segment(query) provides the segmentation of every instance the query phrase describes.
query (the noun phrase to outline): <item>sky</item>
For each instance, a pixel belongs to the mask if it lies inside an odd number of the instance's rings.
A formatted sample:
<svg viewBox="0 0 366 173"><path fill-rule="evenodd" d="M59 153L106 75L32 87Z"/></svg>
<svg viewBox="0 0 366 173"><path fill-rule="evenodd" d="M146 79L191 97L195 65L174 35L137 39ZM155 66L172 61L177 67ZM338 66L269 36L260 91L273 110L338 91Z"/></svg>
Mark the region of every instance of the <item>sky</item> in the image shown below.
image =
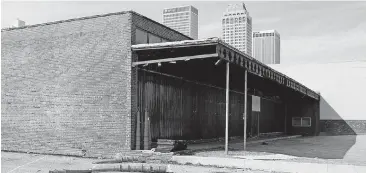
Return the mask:
<svg viewBox="0 0 366 173"><path fill-rule="evenodd" d="M199 38L216 37L221 37L221 18L225 10L229 4L244 2L249 13L253 21L253 31L276 29L281 34L281 64L325 63L352 61L366 61L366 2L358 1L351 2L345 1L326 1L322 2L318 1L230 1L119 1L102 2L94 1L67 2L63 1L54 2L48 1L21 2L19 1L2 1L1 14L1 28L9 27L18 18L25 21L28 24L36 24L86 16L109 13L128 10L132 10L158 22L162 22L162 10L166 8L185 5L191 5L195 7L199 10Z"/></svg>

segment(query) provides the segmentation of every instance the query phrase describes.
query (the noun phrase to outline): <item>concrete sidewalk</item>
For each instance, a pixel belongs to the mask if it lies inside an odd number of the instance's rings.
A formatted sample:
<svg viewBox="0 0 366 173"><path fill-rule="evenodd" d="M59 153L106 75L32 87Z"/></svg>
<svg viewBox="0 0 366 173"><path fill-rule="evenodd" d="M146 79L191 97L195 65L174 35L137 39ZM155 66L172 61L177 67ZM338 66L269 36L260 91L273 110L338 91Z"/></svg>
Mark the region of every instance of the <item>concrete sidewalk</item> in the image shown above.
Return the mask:
<svg viewBox="0 0 366 173"><path fill-rule="evenodd" d="M87 170L91 168L96 165L91 162L100 161L100 159L94 159L73 157L48 155L34 154L19 153L9 152L1 152L1 172L8 173L49 173L50 170ZM179 165L163 163L161 164L155 163L157 165L170 167L167 169L175 173L193 173L197 172L202 173L241 173L270 173L267 171L258 171L246 169L224 168L210 167L190 165ZM124 164L139 164L137 163L121 163Z"/></svg>
<svg viewBox="0 0 366 173"><path fill-rule="evenodd" d="M1 172L8 173L47 173L51 170L58 169L68 169L72 170L79 169L88 169L92 167L92 162L98 159L82 158L77 157L59 156L52 155L32 154L21 153L9 152L5 152L1 151Z"/></svg>
<svg viewBox="0 0 366 173"><path fill-rule="evenodd" d="M356 162L362 161L366 163L366 135L358 135L357 134L355 143L346 153L343 159L346 160Z"/></svg>
<svg viewBox="0 0 366 173"><path fill-rule="evenodd" d="M207 165L222 167L226 167L258 170L267 171L289 172L296 173L346 173L344 172L351 173L366 173L366 166L362 166L329 164L309 163L293 162L287 161L253 160L245 159L225 158L209 157L187 156L173 156L172 161L176 162L179 164L188 164Z"/></svg>

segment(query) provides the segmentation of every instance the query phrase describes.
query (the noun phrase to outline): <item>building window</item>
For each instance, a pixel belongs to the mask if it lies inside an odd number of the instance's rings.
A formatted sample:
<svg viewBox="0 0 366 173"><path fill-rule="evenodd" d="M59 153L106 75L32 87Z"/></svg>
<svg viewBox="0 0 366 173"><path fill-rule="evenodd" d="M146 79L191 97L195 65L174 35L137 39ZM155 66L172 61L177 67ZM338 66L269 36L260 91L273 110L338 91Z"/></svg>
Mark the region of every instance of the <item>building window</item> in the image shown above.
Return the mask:
<svg viewBox="0 0 366 173"><path fill-rule="evenodd" d="M135 36L135 40L136 44L144 44L148 43L148 33L142 30L138 29L136 29Z"/></svg>
<svg viewBox="0 0 366 173"><path fill-rule="evenodd" d="M169 40L164 39L153 34L147 32L141 29L136 29L135 34L135 44L139 44L156 43L165 42L169 42Z"/></svg>
<svg viewBox="0 0 366 173"><path fill-rule="evenodd" d="M293 117L292 120L292 126L295 127L311 127L311 117Z"/></svg>
<svg viewBox="0 0 366 173"><path fill-rule="evenodd" d="M311 117L303 117L302 120L302 126L307 127L311 127Z"/></svg>
<svg viewBox="0 0 366 173"><path fill-rule="evenodd" d="M144 31L139 29L136 29L135 36L135 40L136 44L146 44L147 42L147 32Z"/></svg>

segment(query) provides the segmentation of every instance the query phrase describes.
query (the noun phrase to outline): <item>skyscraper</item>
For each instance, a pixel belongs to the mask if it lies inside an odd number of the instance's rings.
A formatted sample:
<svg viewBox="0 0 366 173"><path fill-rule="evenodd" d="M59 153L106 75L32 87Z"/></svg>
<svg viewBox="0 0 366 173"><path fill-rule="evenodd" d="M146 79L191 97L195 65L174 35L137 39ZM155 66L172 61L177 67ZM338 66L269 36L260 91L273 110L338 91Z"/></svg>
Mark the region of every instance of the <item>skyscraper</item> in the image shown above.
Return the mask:
<svg viewBox="0 0 366 173"><path fill-rule="evenodd" d="M195 7L191 6L185 6L181 7L167 8L163 10L163 24L186 35L192 37L190 38L198 39L198 11Z"/></svg>
<svg viewBox="0 0 366 173"><path fill-rule="evenodd" d="M222 39L227 43L245 53L251 56L252 54L252 19L249 15L249 13L246 8L244 3L239 3L241 4L230 4L224 13L222 19Z"/></svg>
<svg viewBox="0 0 366 173"><path fill-rule="evenodd" d="M267 31L263 31L253 32L253 57L258 60L266 64L279 64L280 62L280 34L275 30L265 30Z"/></svg>

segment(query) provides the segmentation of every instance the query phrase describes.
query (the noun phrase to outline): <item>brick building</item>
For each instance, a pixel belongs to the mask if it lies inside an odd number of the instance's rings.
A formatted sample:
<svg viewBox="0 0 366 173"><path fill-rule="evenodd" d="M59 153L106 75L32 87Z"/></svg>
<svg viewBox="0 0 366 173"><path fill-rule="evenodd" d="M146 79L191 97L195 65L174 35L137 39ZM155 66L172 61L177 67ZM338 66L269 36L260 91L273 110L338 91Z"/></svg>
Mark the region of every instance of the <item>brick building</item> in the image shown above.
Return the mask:
<svg viewBox="0 0 366 173"><path fill-rule="evenodd" d="M131 100L131 45L144 41L156 42L160 40L169 41L186 40L190 38L134 12L121 12L117 13L80 18L2 30L2 150L27 151L80 155L82 151L95 154L109 152L114 153L118 151L131 148ZM146 35L145 38L135 37L136 31Z"/></svg>
<svg viewBox="0 0 366 173"><path fill-rule="evenodd" d="M224 133L223 111L224 107L224 65L212 66L213 59L183 61L187 64L172 61L164 64L162 69L158 69L162 64L143 65L147 68L131 65L135 62L151 59L183 56L194 56L201 53L214 52L223 60L237 62L236 67L232 66L233 84L231 89L231 101L230 136L243 136L243 124L242 117L244 98L241 92L243 81L242 72L243 68L250 69L248 77L249 95L261 96L263 115L261 121L249 118L248 122L259 123L255 126L249 126L254 133L279 131L289 133L316 135L319 116L318 112L319 96L308 88L231 47L217 40L197 42L177 42L174 47L163 47L159 44L154 47L131 48L136 44L179 41L192 39L182 34L132 11L121 12L46 23L2 30L2 123L2 150L15 151L92 156L109 155L133 149L142 149L140 137L145 136L144 113L149 112L151 117L150 137L153 142L158 138L183 139L193 139L223 137ZM311 125L301 127L302 116L311 118ZM300 127L293 127L290 121L300 116ZM260 123L263 130L254 130ZM172 91L177 91L181 95L171 94ZM277 96L281 97L283 101L278 101ZM219 56L216 51L223 51ZM232 57L229 53L238 55ZM272 126L267 124L277 124Z"/></svg>

